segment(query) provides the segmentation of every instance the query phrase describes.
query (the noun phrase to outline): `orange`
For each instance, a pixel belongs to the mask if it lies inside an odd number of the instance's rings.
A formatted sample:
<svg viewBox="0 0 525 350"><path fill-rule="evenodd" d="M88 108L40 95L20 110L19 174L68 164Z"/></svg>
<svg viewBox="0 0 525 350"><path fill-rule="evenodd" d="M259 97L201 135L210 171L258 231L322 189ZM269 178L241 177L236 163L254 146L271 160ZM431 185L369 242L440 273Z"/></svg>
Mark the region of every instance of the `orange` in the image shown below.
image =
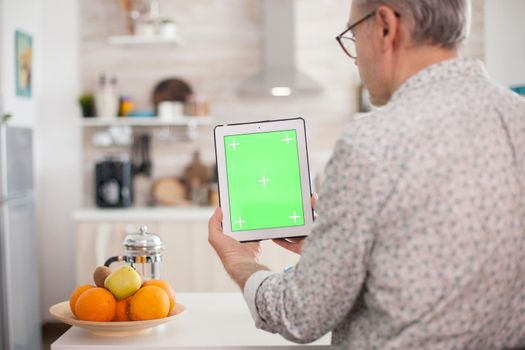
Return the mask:
<svg viewBox="0 0 525 350"><path fill-rule="evenodd" d="M131 300L132 296L131 296L116 302L116 313L115 317L113 321L121 322L126 321L131 321L128 315L129 303L130 299Z"/></svg>
<svg viewBox="0 0 525 350"><path fill-rule="evenodd" d="M75 308L78 320L102 322L110 322L115 318L117 301L111 292L104 288L91 288L81 294L76 303Z"/></svg>
<svg viewBox="0 0 525 350"><path fill-rule="evenodd" d="M158 319L166 317L170 310L170 301L167 293L162 288L151 285L140 288L132 297L129 303L129 318L134 321Z"/></svg>
<svg viewBox="0 0 525 350"><path fill-rule="evenodd" d="M176 296L174 291L170 284L167 281L159 279L153 279L155 280L151 280L144 282L143 286L147 286L152 285L157 286L163 289L168 295L170 302L170 311L172 310L175 305L176 301Z"/></svg>
<svg viewBox="0 0 525 350"><path fill-rule="evenodd" d="M70 297L69 304L70 304L70 308L73 314L76 316L75 307L77 300L82 293L89 289L94 288L95 288L95 286L86 284L79 287L74 290Z"/></svg>

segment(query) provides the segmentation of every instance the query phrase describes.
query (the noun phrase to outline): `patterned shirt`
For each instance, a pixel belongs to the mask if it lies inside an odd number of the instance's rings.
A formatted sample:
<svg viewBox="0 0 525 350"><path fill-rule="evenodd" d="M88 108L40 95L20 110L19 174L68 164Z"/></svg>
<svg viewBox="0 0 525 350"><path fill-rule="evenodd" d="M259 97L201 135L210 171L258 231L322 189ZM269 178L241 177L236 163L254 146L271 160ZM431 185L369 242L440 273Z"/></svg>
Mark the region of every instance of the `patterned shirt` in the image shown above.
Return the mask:
<svg viewBox="0 0 525 350"><path fill-rule="evenodd" d="M336 349L511 349L525 344L525 99L489 81L480 62L459 57L433 65L414 75L399 88L386 106L350 123L338 143L328 166L317 209L319 216L310 235L305 241L301 258L294 268L283 273L260 271L253 274L246 283L244 294L257 327L300 343L310 342L332 331L332 343Z"/></svg>

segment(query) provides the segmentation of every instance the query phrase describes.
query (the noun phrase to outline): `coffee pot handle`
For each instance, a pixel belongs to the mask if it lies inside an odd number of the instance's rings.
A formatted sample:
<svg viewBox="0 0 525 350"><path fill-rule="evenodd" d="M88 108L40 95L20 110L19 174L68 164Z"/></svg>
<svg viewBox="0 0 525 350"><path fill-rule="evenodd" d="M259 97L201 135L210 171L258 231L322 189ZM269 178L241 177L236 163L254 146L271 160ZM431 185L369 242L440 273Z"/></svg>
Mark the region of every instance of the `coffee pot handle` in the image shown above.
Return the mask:
<svg viewBox="0 0 525 350"><path fill-rule="evenodd" d="M105 261L104 266L109 267L112 263L117 262L125 261L123 256L114 256L110 258Z"/></svg>

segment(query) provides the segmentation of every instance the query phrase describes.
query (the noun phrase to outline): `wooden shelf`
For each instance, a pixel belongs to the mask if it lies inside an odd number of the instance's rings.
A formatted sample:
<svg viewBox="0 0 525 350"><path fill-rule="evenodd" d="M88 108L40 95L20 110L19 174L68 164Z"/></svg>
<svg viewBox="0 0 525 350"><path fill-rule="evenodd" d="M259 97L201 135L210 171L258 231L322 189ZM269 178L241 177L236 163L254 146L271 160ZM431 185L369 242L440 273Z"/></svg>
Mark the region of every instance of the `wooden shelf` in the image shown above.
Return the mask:
<svg viewBox="0 0 525 350"><path fill-rule="evenodd" d="M122 126L140 126L151 127L174 126L203 126L212 124L213 118L209 116L204 117L202 116L184 116L168 120L164 120L157 117L103 117L81 118L81 127L99 127Z"/></svg>
<svg viewBox="0 0 525 350"><path fill-rule="evenodd" d="M125 35L120 36L112 36L108 38L108 43L112 45L140 45L163 44L170 44L177 45L181 43L178 37L168 38L170 37L154 36L151 37L147 36Z"/></svg>

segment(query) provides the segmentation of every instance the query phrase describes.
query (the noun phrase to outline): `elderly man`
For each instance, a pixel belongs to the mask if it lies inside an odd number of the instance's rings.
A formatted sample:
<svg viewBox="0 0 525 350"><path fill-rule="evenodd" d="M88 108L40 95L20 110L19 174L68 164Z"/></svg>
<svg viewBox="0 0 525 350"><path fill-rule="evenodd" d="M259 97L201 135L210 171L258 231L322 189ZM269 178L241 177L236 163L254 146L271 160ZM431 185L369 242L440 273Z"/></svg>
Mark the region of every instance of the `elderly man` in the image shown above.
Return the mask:
<svg viewBox="0 0 525 350"><path fill-rule="evenodd" d="M295 342L311 342L330 331L336 349L502 349L524 346L525 339L525 101L490 81L480 62L459 57L458 49L468 32L469 5L467 0L355 0L353 4L348 28L337 38L347 55L354 60L374 104L382 107L365 117L351 122L339 142L328 165L317 211L319 215L312 233L304 242L278 242L302 256L294 269L276 274L257 263L258 244L239 244L221 231L222 214L219 208L209 222L209 240L219 255L227 271L243 290L257 327L277 333Z"/></svg>

